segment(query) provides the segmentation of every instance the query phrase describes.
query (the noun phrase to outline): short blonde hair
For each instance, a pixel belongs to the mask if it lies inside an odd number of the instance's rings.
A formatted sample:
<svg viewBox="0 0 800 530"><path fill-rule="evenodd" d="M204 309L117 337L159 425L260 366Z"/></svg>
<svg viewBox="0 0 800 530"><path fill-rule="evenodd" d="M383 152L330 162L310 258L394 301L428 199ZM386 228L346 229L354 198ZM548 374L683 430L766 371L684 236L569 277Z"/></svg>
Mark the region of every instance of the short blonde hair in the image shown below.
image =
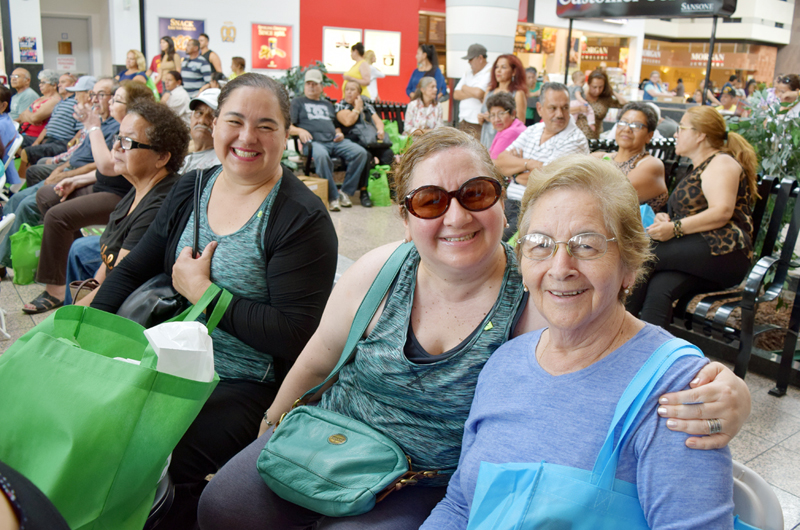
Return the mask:
<svg viewBox="0 0 800 530"><path fill-rule="evenodd" d="M519 232L521 236L528 232L535 202L549 191L561 189L584 190L597 198L608 232L616 239L621 261L628 272L636 272L634 283L626 287L632 288L642 280L645 272L645 265L651 257L650 241L643 228L640 211L637 192L624 174L612 164L588 155L569 155L558 159L540 170L533 170L521 202ZM521 263L521 246L516 246L517 256ZM619 299L624 302L626 295L620 288Z"/></svg>
<svg viewBox="0 0 800 530"><path fill-rule="evenodd" d="M138 71L147 71L147 66L145 56L140 51L133 49L129 49L126 55L132 53L135 55L137 66Z"/></svg>
<svg viewBox="0 0 800 530"><path fill-rule="evenodd" d="M436 153L452 149L462 149L468 152L468 156L473 156L476 162L483 167L483 174L473 176L487 176L496 180L504 186L504 179L495 166L487 150L471 135L451 127L439 127L416 138L413 144L394 167L395 202L400 205L402 214L404 218L408 215L404 205L405 196L412 191L411 182L415 170L418 165Z"/></svg>
<svg viewBox="0 0 800 530"><path fill-rule="evenodd" d="M363 58L368 62L371 63L377 60L375 52L372 50L367 50L365 53Z"/></svg>

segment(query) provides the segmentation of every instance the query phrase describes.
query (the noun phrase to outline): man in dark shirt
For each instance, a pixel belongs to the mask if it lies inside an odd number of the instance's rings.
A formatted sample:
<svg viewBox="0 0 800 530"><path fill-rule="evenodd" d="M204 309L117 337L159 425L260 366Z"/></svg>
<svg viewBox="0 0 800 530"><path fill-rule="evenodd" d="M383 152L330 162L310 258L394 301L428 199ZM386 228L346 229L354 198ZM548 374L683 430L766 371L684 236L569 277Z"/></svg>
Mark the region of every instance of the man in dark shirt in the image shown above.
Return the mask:
<svg viewBox="0 0 800 530"><path fill-rule="evenodd" d="M211 67L212 73L217 72L221 72L223 71L220 58L217 53L209 49L209 38L207 34L203 33L198 36L198 41L200 44L200 55L208 61Z"/></svg>
<svg viewBox="0 0 800 530"><path fill-rule="evenodd" d="M345 138L341 130L334 125L335 113L333 105L328 100L322 100L322 73L316 69L311 69L305 73L304 96L293 99L291 105L291 119L290 134L298 136L304 144L310 145L310 153L315 162L317 174L328 180L329 211L339 211L341 206L348 207L352 205L349 196L355 194L359 186L359 181L368 160L368 152L361 146ZM333 175L333 164L331 155L343 158L347 165L345 178L341 191L337 191Z"/></svg>

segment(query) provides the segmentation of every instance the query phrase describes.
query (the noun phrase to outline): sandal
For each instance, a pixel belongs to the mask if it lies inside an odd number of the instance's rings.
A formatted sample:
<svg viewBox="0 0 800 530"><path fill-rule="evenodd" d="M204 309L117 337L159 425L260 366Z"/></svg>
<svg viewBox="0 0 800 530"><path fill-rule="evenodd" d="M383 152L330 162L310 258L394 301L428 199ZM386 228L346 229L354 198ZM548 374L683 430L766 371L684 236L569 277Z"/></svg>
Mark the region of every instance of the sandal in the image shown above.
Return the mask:
<svg viewBox="0 0 800 530"><path fill-rule="evenodd" d="M38 314L52 310L61 307L65 302L54 297L45 291L43 291L40 295L28 304L22 307L22 311L27 314Z"/></svg>

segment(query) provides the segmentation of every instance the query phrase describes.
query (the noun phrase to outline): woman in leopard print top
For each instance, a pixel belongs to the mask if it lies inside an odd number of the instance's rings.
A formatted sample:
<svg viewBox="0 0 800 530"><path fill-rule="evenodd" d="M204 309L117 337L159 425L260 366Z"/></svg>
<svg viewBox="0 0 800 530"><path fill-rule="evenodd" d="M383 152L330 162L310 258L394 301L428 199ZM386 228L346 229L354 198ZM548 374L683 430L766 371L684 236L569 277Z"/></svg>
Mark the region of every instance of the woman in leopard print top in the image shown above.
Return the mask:
<svg viewBox="0 0 800 530"><path fill-rule="evenodd" d="M742 281L751 266L754 233L751 207L757 197L756 168L756 155L752 146L737 133L727 132L724 119L713 108L698 106L689 109L682 118L677 137L676 153L691 159L695 169L676 186L668 202L669 213L657 213L655 221L648 229L648 233L655 242L654 251L656 257L648 282L638 287L629 301L628 309L635 315L641 312L642 320L665 327L671 322L672 302L693 291L723 289L736 285Z"/></svg>

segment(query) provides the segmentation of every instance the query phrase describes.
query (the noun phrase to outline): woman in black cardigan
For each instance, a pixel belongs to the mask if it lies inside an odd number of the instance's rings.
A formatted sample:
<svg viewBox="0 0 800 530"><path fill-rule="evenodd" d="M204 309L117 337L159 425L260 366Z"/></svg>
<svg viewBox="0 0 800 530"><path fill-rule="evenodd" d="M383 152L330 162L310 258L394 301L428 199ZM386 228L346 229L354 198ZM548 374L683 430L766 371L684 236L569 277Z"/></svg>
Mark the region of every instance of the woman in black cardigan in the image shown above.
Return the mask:
<svg viewBox="0 0 800 530"><path fill-rule="evenodd" d="M255 438L263 412L271 404L281 379L317 327L333 283L337 260L337 236L324 204L280 162L288 134L289 102L285 89L271 78L257 74L245 74L228 83L221 93L214 128L214 148L223 166L203 170L201 195L199 257L191 257L195 172L188 173L175 185L143 239L106 279L91 306L115 313L130 293L149 279L163 272L171 274L174 288L194 304L212 282L234 294L234 299L214 333L215 367L221 381L173 453L170 474L176 486L176 499L164 528L192 528L196 515L196 506L206 478Z"/></svg>

